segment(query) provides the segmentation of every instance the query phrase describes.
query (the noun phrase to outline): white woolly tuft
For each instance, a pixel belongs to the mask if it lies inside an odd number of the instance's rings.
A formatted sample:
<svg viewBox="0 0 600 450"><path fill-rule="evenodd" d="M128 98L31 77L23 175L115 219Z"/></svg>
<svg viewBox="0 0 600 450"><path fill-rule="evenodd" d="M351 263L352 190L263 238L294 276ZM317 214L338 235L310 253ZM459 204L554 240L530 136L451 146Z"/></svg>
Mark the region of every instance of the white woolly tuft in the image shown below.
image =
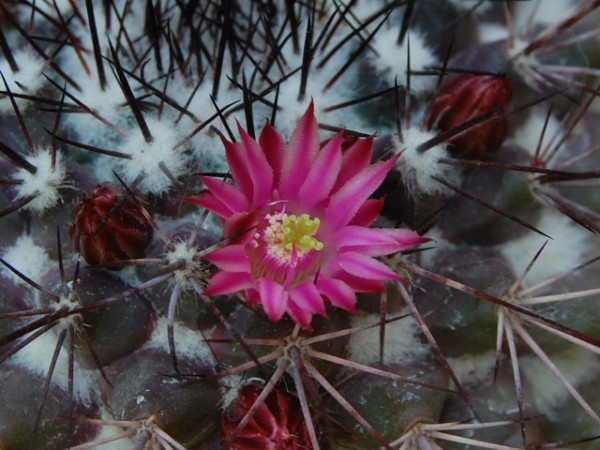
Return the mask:
<svg viewBox="0 0 600 450"><path fill-rule="evenodd" d="M231 375L224 377L220 378L221 391L222 395L222 401L220 405L222 410L226 410L239 396L240 389L247 384L243 376L237 375Z"/></svg>
<svg viewBox="0 0 600 450"><path fill-rule="evenodd" d="M9 360L16 364L26 368L43 378L47 375L58 340L58 336L52 331L48 331L37 338L13 355ZM75 361L73 378L74 386L74 393L78 400L85 404L90 404L97 389L98 379L98 371L82 369ZM66 392L68 389L69 367L67 353L68 351L63 344L57 361L52 379L52 381Z"/></svg>
<svg viewBox="0 0 600 450"><path fill-rule="evenodd" d="M122 433L125 427L120 427L116 425L101 424L97 433L94 439L95 442L99 442L103 440L112 438ZM122 438L100 446L102 450L131 450L134 445L134 441L129 437L124 437ZM101 405L99 416L100 416L100 420L111 421L117 420L105 407Z"/></svg>
<svg viewBox="0 0 600 450"><path fill-rule="evenodd" d="M479 40L483 44L494 42L507 39L508 35L508 31L505 25L494 23L484 23L479 24L478 31Z"/></svg>
<svg viewBox="0 0 600 450"><path fill-rule="evenodd" d="M134 441L129 437L123 437L109 443L100 445L101 450L131 450L132 448L136 448ZM112 425L102 425L99 430L97 435L95 436L94 440L99 442L105 439L109 439L113 438L118 435L123 433L123 428L118 426ZM114 420L113 418L108 420Z"/></svg>
<svg viewBox="0 0 600 450"><path fill-rule="evenodd" d="M307 108L311 100L314 100L315 114L319 123L334 123L342 127L350 128L364 126L364 121L360 121L356 114L351 113L350 109L344 108L331 111L327 111L328 107L344 102L356 96L355 81L357 67L350 67L329 89L325 88L339 68L343 66L349 57L350 50L349 46L344 46L331 57L323 67L312 67L306 82L306 90L303 98L299 98L302 74L300 70L284 80L279 86L278 108L275 126L278 132L285 137L289 137ZM258 130L262 129L265 119L269 119L272 114L272 108L268 106L263 107L259 104L255 109L255 126ZM292 43L288 42L282 51L287 53L289 67L302 67L302 54L293 52ZM272 101L276 100L274 92L268 99ZM324 54L319 54L320 58Z"/></svg>
<svg viewBox="0 0 600 450"><path fill-rule="evenodd" d="M514 2L510 7L514 9L511 15L516 29L524 31L530 27L555 25L571 15L574 3L573 0L562 0L553 2L539 1Z"/></svg>
<svg viewBox="0 0 600 450"><path fill-rule="evenodd" d="M467 12L472 11L475 6L477 8L472 12L477 13L482 13L491 9L492 2L481 2L481 0L448 0L454 7L462 12Z"/></svg>
<svg viewBox="0 0 600 450"><path fill-rule="evenodd" d="M96 73L92 73L88 76L78 79L78 83L81 87L81 91L76 94L77 100L95 113L93 114L66 114L63 122L79 134L86 144L97 145L103 148L111 148L116 143L117 133L109 128L102 120L104 120L117 128L122 127L129 130L132 120L131 109L127 106L125 97L117 81L111 73L107 73L105 89L101 90Z"/></svg>
<svg viewBox="0 0 600 450"><path fill-rule="evenodd" d="M186 261L185 267L174 272L173 282L180 283L182 290L187 290L192 289L192 285L190 283L190 279L194 279L201 269L202 267L202 262L196 259L199 250L194 246L190 246L184 241L175 241L173 251L168 251L165 256L169 264L172 264L180 260ZM214 231L218 233L218 229Z"/></svg>
<svg viewBox="0 0 600 450"><path fill-rule="evenodd" d="M492 379L496 361L495 351L491 351L480 354L466 354L459 357L449 357L448 361L458 379L461 383L478 385L481 382Z"/></svg>
<svg viewBox="0 0 600 450"><path fill-rule="evenodd" d="M46 83L46 78L42 76L42 72L45 67L45 61L38 56L34 55L29 51L23 50L18 50L13 52L13 56L19 69L17 72L13 72L5 58L0 59L0 70L7 82L9 88L13 94L22 93L22 94L35 95ZM0 98L0 113L9 113L13 111L13 107L8 97ZM16 98L15 99L20 109L30 104L29 102ZM0 85L4 91L5 89L4 83L0 81Z"/></svg>
<svg viewBox="0 0 600 450"><path fill-rule="evenodd" d="M440 159L449 157L446 144L440 144L433 147L424 152L417 151L418 146L436 136L435 131L422 131L415 127L411 127L402 131L403 135L403 142L397 141L396 147L398 153L403 153L397 164L397 168L402 174L404 182L409 190L413 191L415 196L422 194L433 194L447 190L442 184L432 179L433 175L451 181L457 177L457 172L453 167L447 164L440 163Z"/></svg>
<svg viewBox="0 0 600 450"><path fill-rule="evenodd" d="M525 279L525 285L534 285L562 272L575 267L585 261L590 247L589 243L590 233L562 214L553 210L546 210L541 220L536 226L554 239L549 240L538 260ZM501 251L511 265L515 273L520 273L524 270L531 259L548 238L532 232L520 238L512 240L501 247Z"/></svg>
<svg viewBox="0 0 600 450"><path fill-rule="evenodd" d="M36 14L43 13L58 20L59 18L57 10L63 18L66 17L72 12L72 0L38 0L34 3L29 3L35 7ZM16 11L26 17L27 20L30 20L31 14L31 7L27 7L22 9L17 9Z"/></svg>
<svg viewBox="0 0 600 450"><path fill-rule="evenodd" d="M543 130L546 119L546 114L538 110L528 116L515 131L507 143L518 145L528 151L529 154L534 155L538 146L539 140ZM550 142L560 139L562 133L559 120L555 116L550 116L545 131L541 149L543 150Z"/></svg>
<svg viewBox="0 0 600 450"><path fill-rule="evenodd" d="M349 128L353 125L347 122L353 115L348 115L346 109L330 112L325 111L326 107L340 103L349 97L349 93L342 94L342 90L347 89L342 82L335 83L331 89L323 90L331 75L330 71L314 70L307 82L307 93L319 93L319 99L315 103L315 114L319 122L328 123L337 123ZM300 80L300 71L280 85L279 101L283 109L276 114L276 130L285 137L289 137L311 101L311 96L306 96L303 100L298 99ZM264 117L268 118L272 111L265 109ZM262 129L263 121L255 124L258 129ZM329 61L329 64L335 67L335 61Z"/></svg>
<svg viewBox="0 0 600 450"><path fill-rule="evenodd" d="M385 331L384 358L386 363L399 363L408 359L422 357L430 353L430 349L428 345L420 341L419 337L421 333L417 323L409 316L386 324ZM350 359L363 364L376 364L379 360L379 342L380 330L379 325L375 327L353 333L350 338L349 347ZM351 326L356 327L379 323L381 317L373 314L352 317Z"/></svg>
<svg viewBox="0 0 600 450"><path fill-rule="evenodd" d="M423 267L432 267L436 260L440 252L442 252L448 249L456 249L458 245L445 239L442 229L436 225L428 231L426 235L431 241L431 247L427 251L423 251L420 255L420 265Z"/></svg>
<svg viewBox="0 0 600 450"><path fill-rule="evenodd" d="M207 133L203 133L194 137L193 142L193 154L192 156L198 167L200 167L203 172L208 172L227 173L229 170L226 160L223 145L218 136Z"/></svg>
<svg viewBox="0 0 600 450"><path fill-rule="evenodd" d="M552 420L561 420L561 404L571 397L559 379L535 356L525 356L520 359L520 366L529 382L528 386L531 390L530 395L539 413L548 415ZM596 356L592 355L586 350L578 347L574 347L560 353L552 355L552 360L566 378L574 387L597 379L600 369L600 359Z"/></svg>
<svg viewBox="0 0 600 450"><path fill-rule="evenodd" d="M21 180L21 184L15 185L16 200L34 196L35 198L25 206L25 208L39 214L56 205L60 198L59 189L64 185L66 174L66 169L60 153L56 151L56 156L54 164L52 162L52 151L49 149L44 149L31 156L26 157L27 161L37 168L37 172L33 174L22 168L17 169L12 175L13 180Z"/></svg>
<svg viewBox="0 0 600 450"><path fill-rule="evenodd" d="M199 360L206 364L212 363L213 359L211 351L203 339L202 335L184 326L177 322L175 322L173 331L177 354L193 360ZM144 348L154 348L169 352L168 337L168 320L164 317L159 317L150 340L144 346Z"/></svg>
<svg viewBox="0 0 600 450"><path fill-rule="evenodd" d="M120 130L129 130L135 123L114 69L111 64L112 58L109 42L115 43L119 41L120 27L112 23L111 28L105 28L111 22L99 19L105 16L104 2L93 2L93 6L101 55L107 58L103 63L106 84L103 90L100 84L93 51L79 52L67 48L61 53L62 57L60 63L61 69L78 85L79 89L67 84L67 91L86 107L92 110L95 114L66 114L63 120L74 132L78 133L82 142L113 150L118 143L116 132L94 115L98 116ZM144 4L116 0L111 4L115 11L126 9L123 26L134 39L144 35ZM80 42L81 48L92 49L93 45L88 23L73 19L70 24L70 31ZM140 83L132 76L128 76L127 80L133 92L140 87ZM123 60L122 64L125 71L131 69L129 60ZM79 6L79 11L85 13L86 7ZM146 76L154 77L147 71Z"/></svg>
<svg viewBox="0 0 600 450"><path fill-rule="evenodd" d="M511 44L513 45L508 48L508 56L513 62L514 69L518 72L528 85L534 88L538 86L539 84L538 80L532 75L529 68L540 66L540 61L533 52L526 54L523 51L529 46L530 42L519 37L515 37Z"/></svg>
<svg viewBox="0 0 600 450"><path fill-rule="evenodd" d="M152 142L146 142L140 130L134 131L130 137L121 144L120 151L130 155L132 159L119 159L116 169L123 177L126 183L132 184L141 175L141 181L135 186L138 190L144 193L161 194L166 192L173 183L161 168L161 164L176 178L182 175L186 170L190 157L185 150L185 146L175 147L182 137L172 125L155 119L147 120L147 124L154 138Z"/></svg>
<svg viewBox="0 0 600 450"><path fill-rule="evenodd" d="M410 47L410 71L421 71L439 64L438 60L428 46L424 35L415 29L408 32L400 46L397 42L399 32L397 28L381 29L374 39L373 47L377 49L379 55L373 59L377 72L388 74L389 78L389 84L392 86L397 75L399 84L406 85L406 76L408 68L407 63L408 52ZM420 93L433 90L437 81L436 76L420 76L410 75L411 92Z"/></svg>
<svg viewBox="0 0 600 450"><path fill-rule="evenodd" d="M3 254L3 258L10 264L26 276L35 281L39 281L52 267L53 263L48 254L44 248L36 244L32 236L28 235L23 235L15 241L13 246L6 248ZM27 283L7 268L2 266L0 273L19 284L27 285Z"/></svg>

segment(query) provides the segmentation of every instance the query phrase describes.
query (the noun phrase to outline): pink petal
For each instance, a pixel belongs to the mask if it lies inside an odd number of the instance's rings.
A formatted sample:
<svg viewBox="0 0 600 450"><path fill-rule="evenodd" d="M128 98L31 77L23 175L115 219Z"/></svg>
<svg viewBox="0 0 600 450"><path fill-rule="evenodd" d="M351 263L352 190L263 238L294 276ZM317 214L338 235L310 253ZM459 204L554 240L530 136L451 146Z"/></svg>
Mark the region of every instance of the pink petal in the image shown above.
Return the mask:
<svg viewBox="0 0 600 450"><path fill-rule="evenodd" d="M207 188L217 200L221 201L230 211L237 212L246 211L249 206L247 199L239 190L230 184L221 180L214 178L201 176L200 178Z"/></svg>
<svg viewBox="0 0 600 450"><path fill-rule="evenodd" d="M313 282L307 282L293 288L290 292L290 301L297 305L300 308L307 311L325 316L326 315L324 302L322 297Z"/></svg>
<svg viewBox="0 0 600 450"><path fill-rule="evenodd" d="M431 241L431 239L426 237L421 236L413 230L405 229L390 229L385 232L393 234L395 239L397 239L403 246L402 251L412 247Z"/></svg>
<svg viewBox="0 0 600 450"><path fill-rule="evenodd" d="M325 199L332 189L339 173L341 165L342 155L341 146L343 134L340 132L323 147L318 154L305 180L300 189L299 194L300 202L307 207L315 205L322 200Z"/></svg>
<svg viewBox="0 0 600 450"><path fill-rule="evenodd" d="M229 272L250 272L250 261L244 245L228 245L220 249L214 251L205 256L204 259L215 265L220 269Z"/></svg>
<svg viewBox="0 0 600 450"><path fill-rule="evenodd" d="M264 153L267 160L273 171L273 186L278 187L280 182L280 178L284 159L286 151L285 143L282 137L272 126L268 121L260 134L259 143Z"/></svg>
<svg viewBox="0 0 600 450"><path fill-rule="evenodd" d="M221 271L213 275L204 293L209 296L213 296L229 294L241 291L253 287L254 283L248 273L240 273Z"/></svg>
<svg viewBox="0 0 600 450"><path fill-rule="evenodd" d="M268 201L273 188L273 171L266 158L261 148L238 123L238 129L244 149L246 153L246 160L248 165L246 169L253 184L253 204L262 206Z"/></svg>
<svg viewBox="0 0 600 450"><path fill-rule="evenodd" d="M243 212L241 213L236 213L227 218L223 226L223 238L228 239L233 239L235 243L245 242L253 236L255 227L259 217L265 213L260 209L255 209L248 213Z"/></svg>
<svg viewBox="0 0 600 450"><path fill-rule="evenodd" d="M384 204L384 199L383 198L379 199L369 199L364 202L360 207L351 221L350 224L368 227L376 220Z"/></svg>
<svg viewBox="0 0 600 450"><path fill-rule="evenodd" d="M185 200L191 203L195 204L204 208L212 212L218 216L223 219L227 219L234 213L229 208L218 199L209 191L202 191L198 196L194 196L186 197Z"/></svg>
<svg viewBox="0 0 600 450"><path fill-rule="evenodd" d="M375 280L400 280L400 278L393 270L383 263L367 255L356 252L345 252L333 258L329 265L333 267L338 267L342 270L354 276L366 279Z"/></svg>
<svg viewBox="0 0 600 450"><path fill-rule="evenodd" d="M321 294L327 298L335 306L343 309L352 313L356 313L356 298L355 291L343 281L336 279L330 279L323 276L319 276L316 283L317 288Z"/></svg>
<svg viewBox="0 0 600 450"><path fill-rule="evenodd" d="M312 320L312 314L307 310L301 308L291 301L288 306L288 314L294 321L296 323L302 328L306 330L310 330L311 328L310 324Z"/></svg>
<svg viewBox="0 0 600 450"><path fill-rule="evenodd" d="M369 166L347 182L342 188L333 195L326 212L329 226L333 229L340 228L350 222L360 207L379 186L398 159L398 155L383 163L379 163Z"/></svg>
<svg viewBox="0 0 600 450"><path fill-rule="evenodd" d="M284 158L279 189L283 198L295 198L309 171L317 154L319 147L319 141L317 123L314 113L314 104L311 102L307 110L299 122L292 135L290 143L290 147Z"/></svg>
<svg viewBox="0 0 600 450"><path fill-rule="evenodd" d="M358 247L357 252L361 247L395 245L396 243L393 237L379 229L374 229L365 227L349 225L339 230L331 236L331 245L333 245L337 251L344 249Z"/></svg>
<svg viewBox="0 0 600 450"><path fill-rule="evenodd" d="M225 149L227 162L232 174L234 182L239 191L245 196L248 202L253 201L253 185L251 177L248 171L248 165L246 153L241 145L237 143L232 143L224 139L222 139Z"/></svg>
<svg viewBox="0 0 600 450"><path fill-rule="evenodd" d="M354 292L373 293L381 293L385 291L384 282L380 280L368 279L358 277L342 271L338 272L335 277L335 278L347 284Z"/></svg>
<svg viewBox="0 0 600 450"><path fill-rule="evenodd" d="M372 154L372 148L374 137L370 135L370 137L358 140L347 150L343 154L340 173L336 182L334 190L338 190L342 186L350 179L368 166L371 160Z"/></svg>
<svg viewBox="0 0 600 450"><path fill-rule="evenodd" d="M288 294L282 285L272 280L265 278L259 278L256 283L263 307L270 320L277 321L281 319L287 308L288 304Z"/></svg>
<svg viewBox="0 0 600 450"><path fill-rule="evenodd" d="M336 232L332 237L332 243L338 251L353 251L372 256L380 256L395 253L420 244L429 240L420 236L412 230L404 229L374 229L357 226L347 226Z"/></svg>

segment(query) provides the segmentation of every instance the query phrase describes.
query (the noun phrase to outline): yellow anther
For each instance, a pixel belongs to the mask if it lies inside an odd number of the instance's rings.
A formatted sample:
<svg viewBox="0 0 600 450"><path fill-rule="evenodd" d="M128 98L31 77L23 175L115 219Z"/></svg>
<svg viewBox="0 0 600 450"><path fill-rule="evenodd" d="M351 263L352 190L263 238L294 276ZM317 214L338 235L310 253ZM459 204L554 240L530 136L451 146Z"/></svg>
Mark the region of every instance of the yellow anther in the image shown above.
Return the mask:
<svg viewBox="0 0 600 450"><path fill-rule="evenodd" d="M283 222L284 232L283 242L286 249L290 251L293 245L299 250L303 252L306 252L313 249L318 250L322 250L323 244L313 237L318 230L321 221L317 218L313 219L312 220L308 214L302 214L300 217L293 215L288 216Z"/></svg>

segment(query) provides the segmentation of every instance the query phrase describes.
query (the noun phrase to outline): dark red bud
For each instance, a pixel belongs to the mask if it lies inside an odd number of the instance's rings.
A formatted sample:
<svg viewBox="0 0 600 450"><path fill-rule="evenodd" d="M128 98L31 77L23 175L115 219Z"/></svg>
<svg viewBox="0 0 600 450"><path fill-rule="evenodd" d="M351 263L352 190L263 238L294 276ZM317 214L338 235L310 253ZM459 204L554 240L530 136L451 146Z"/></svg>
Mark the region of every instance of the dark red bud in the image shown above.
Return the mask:
<svg viewBox="0 0 600 450"><path fill-rule="evenodd" d="M250 421L232 441L231 438L236 428L261 393L262 389L254 386L249 385L242 388L237 399L231 404L225 412L221 423L221 434L222 440L230 450L259 450L268 449L291 450L308 450L312 449L308 432L298 399L283 391L276 389L269 394L263 404L258 408Z"/></svg>
<svg viewBox="0 0 600 450"><path fill-rule="evenodd" d="M116 261L140 258L145 254L145 250L152 237L153 229L151 223L147 220L137 202L127 196L124 189L105 185L98 185L90 195L85 197L75 211L73 217L73 222L69 230L70 236L76 248L89 265L118 270L124 266Z"/></svg>
<svg viewBox="0 0 600 450"><path fill-rule="evenodd" d="M427 114L425 124L430 129L436 129L439 133L444 132L486 113L493 112L494 116L505 112L512 98L512 90L510 80L506 75L464 75L442 85ZM454 157L469 159L481 159L501 146L508 131L508 122L505 117L479 126L475 126L449 140L449 151Z"/></svg>

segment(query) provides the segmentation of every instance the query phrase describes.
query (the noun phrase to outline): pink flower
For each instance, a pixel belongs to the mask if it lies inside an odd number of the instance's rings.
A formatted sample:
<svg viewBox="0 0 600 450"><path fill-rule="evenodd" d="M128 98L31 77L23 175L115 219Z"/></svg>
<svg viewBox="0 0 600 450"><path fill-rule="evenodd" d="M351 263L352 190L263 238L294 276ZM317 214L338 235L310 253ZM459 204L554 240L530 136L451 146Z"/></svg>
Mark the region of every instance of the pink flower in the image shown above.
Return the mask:
<svg viewBox="0 0 600 450"><path fill-rule="evenodd" d="M312 102L293 133L287 150L281 135L267 122L257 143L238 125L241 143L224 142L227 159L235 185L214 178L202 177L207 190L189 200L213 212L224 221L224 237L232 239L230 244L206 256L219 270L211 279L206 291L206 295L222 295L243 291L249 304L261 304L270 319L277 322L286 313L303 328L309 328L313 314L325 315L326 302L354 313L357 292L382 292L385 280L399 280L398 274L374 257L392 254L427 241L411 230L401 229L372 229L367 227L376 219L383 201L369 198L398 159L370 164L373 138L361 139L343 153L341 147L343 137L341 132L321 148Z"/></svg>

